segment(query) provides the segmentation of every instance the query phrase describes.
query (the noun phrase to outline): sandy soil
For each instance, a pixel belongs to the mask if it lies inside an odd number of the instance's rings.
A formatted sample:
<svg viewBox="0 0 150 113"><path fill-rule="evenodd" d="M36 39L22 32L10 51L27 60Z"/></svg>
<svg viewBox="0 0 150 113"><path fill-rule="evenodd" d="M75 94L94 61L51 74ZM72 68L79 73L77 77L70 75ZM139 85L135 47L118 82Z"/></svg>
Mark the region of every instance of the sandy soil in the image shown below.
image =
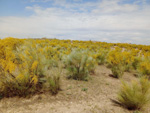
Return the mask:
<svg viewBox="0 0 150 113"><path fill-rule="evenodd" d="M0 113L135 113L137 112L127 110L119 106L114 105L114 103L110 100L112 99L116 99L117 93L119 89L121 81L118 79L113 78L109 76L111 73L110 69L109 69L104 66L98 66L94 75L91 75L91 79L88 82L84 81L69 80L65 79L65 72L62 76L61 85L62 92L61 90L56 96L52 96L51 94L47 93L36 95L30 98L20 98L16 97L12 98L5 98L1 100L0 101ZM134 74L125 72L123 78L123 80L127 81L131 81L133 79L137 79L132 75ZM148 109L145 111L141 111L141 113L150 113L150 109L146 108Z"/></svg>

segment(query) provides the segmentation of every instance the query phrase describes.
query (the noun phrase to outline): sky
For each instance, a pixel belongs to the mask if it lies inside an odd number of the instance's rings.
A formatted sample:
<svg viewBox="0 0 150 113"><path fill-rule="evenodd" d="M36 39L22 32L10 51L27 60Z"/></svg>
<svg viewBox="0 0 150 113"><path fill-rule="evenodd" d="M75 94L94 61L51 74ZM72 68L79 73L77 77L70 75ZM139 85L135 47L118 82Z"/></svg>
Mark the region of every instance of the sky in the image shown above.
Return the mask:
<svg viewBox="0 0 150 113"><path fill-rule="evenodd" d="M143 44L150 45L150 0L0 0L0 38L10 37L23 38L42 38L42 37L63 39L80 40L89 40L106 42L117 43L126 43Z"/></svg>

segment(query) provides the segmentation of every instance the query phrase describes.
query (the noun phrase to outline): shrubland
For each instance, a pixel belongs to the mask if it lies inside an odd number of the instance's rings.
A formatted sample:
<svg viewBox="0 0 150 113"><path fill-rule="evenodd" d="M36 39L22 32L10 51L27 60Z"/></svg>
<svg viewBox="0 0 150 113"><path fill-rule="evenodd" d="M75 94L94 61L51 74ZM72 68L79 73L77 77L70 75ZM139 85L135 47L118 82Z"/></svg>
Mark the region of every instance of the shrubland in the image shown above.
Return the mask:
<svg viewBox="0 0 150 113"><path fill-rule="evenodd" d="M27 96L39 92L48 91L56 95L61 88L61 76L62 70L67 70L67 77L77 80L82 80L86 81L90 78L90 74L94 74L95 69L97 65L106 65L111 69L113 77L120 78L122 77L125 71L131 72L135 72L140 77L146 76L149 78L150 74L150 46L142 45L130 44L112 43L88 41L69 40L47 39L42 40L40 39L20 39L10 37L0 40L0 97ZM125 83L124 82L118 98L119 102L124 106L129 109L140 109L146 104L149 99L149 94L148 96L149 88L149 80L144 78L138 80L140 81L132 82L130 86Z"/></svg>

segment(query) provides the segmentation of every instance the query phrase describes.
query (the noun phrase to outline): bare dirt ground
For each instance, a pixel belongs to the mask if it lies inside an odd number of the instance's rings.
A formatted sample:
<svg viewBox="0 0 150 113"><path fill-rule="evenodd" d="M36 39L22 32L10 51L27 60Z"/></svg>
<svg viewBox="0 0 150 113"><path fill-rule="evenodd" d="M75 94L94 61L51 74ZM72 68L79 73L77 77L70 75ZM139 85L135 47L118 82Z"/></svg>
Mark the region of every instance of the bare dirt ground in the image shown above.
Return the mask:
<svg viewBox="0 0 150 113"><path fill-rule="evenodd" d="M98 66L94 75L91 75L91 79L88 82L84 81L69 80L65 79L65 72L62 76L61 85L62 92L61 90L56 96L53 96L49 93L39 94L34 96L30 98L20 98L16 97L12 98L5 98L1 100L0 101L0 113L136 113L138 112L130 111L128 110L119 106L114 105L111 99L116 99L117 93L120 87L121 81L121 80L113 78L109 76L111 73L110 69L109 69L104 66ZM134 74L125 72L123 77L122 79L126 81L130 81L134 79L137 79L132 75ZM148 107L144 112L144 110L139 113L150 113L150 107Z"/></svg>

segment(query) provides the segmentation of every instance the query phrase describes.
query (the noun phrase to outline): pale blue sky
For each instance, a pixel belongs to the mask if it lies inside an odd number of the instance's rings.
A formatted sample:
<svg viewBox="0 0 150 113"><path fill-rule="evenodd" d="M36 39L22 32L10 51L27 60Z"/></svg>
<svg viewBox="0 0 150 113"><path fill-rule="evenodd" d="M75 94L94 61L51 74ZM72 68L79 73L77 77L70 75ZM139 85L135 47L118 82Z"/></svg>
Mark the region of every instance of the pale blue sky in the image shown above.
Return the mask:
<svg viewBox="0 0 150 113"><path fill-rule="evenodd" d="M40 38L43 37L63 39L88 40L93 40L111 42L117 42L143 44L150 44L150 0L0 0L0 37L2 38L10 36L20 38L26 38L30 37L36 38L36 37Z"/></svg>

